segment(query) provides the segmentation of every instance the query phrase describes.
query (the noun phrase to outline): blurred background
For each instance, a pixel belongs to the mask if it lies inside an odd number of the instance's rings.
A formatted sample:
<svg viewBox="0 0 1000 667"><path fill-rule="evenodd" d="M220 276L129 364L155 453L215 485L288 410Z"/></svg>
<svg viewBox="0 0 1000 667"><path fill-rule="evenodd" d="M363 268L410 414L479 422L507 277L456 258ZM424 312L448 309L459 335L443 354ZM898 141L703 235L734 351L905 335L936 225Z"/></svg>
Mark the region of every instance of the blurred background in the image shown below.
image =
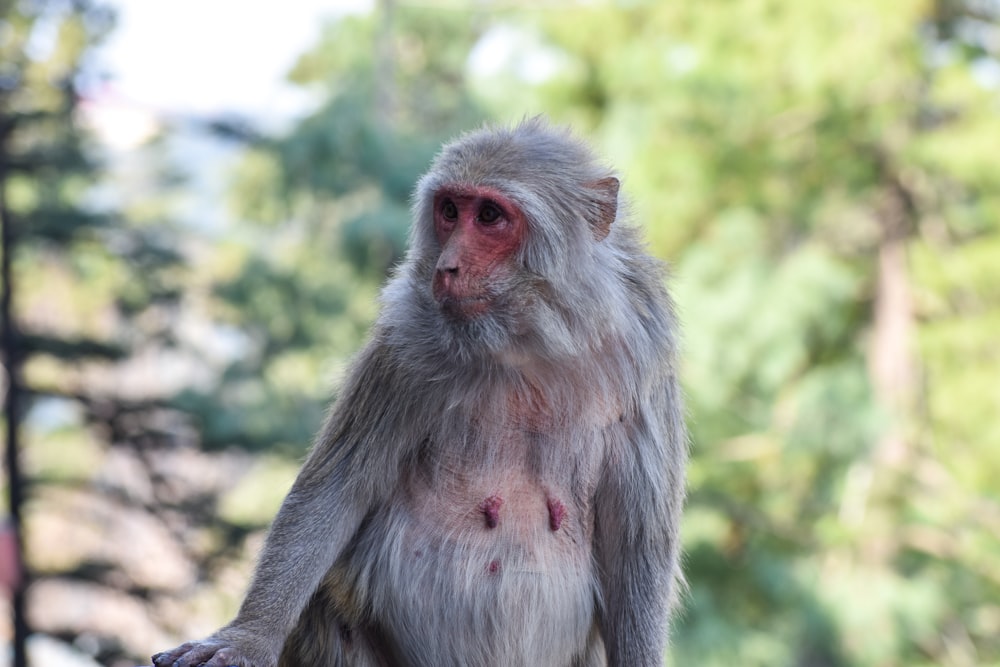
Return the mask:
<svg viewBox="0 0 1000 667"><path fill-rule="evenodd" d="M35 667L144 664L150 653L211 631L235 613L262 536L373 317L378 286L405 251L409 192L443 140L485 122L509 122L540 113L577 129L618 169L653 253L669 262L684 325L683 369L692 437L689 504L683 528L689 589L674 634L670 665L847 667L1000 665L1000 3L996 0L703 0L695 2L367 0L202 1L0 0L0 214L3 223L2 334L7 524L0 538L5 661L23 666L24 643Z"/></svg>

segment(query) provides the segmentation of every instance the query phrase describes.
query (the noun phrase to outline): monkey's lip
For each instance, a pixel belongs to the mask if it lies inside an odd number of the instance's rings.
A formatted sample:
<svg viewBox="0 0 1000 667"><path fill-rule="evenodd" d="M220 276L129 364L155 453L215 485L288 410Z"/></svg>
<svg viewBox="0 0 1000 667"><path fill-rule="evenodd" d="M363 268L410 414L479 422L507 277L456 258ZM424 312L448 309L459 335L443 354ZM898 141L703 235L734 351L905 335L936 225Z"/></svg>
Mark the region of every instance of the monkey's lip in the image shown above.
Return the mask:
<svg viewBox="0 0 1000 667"><path fill-rule="evenodd" d="M492 301L490 297L482 296L459 298L451 296L446 296L438 300L441 310L450 316L468 319L482 315L488 310Z"/></svg>

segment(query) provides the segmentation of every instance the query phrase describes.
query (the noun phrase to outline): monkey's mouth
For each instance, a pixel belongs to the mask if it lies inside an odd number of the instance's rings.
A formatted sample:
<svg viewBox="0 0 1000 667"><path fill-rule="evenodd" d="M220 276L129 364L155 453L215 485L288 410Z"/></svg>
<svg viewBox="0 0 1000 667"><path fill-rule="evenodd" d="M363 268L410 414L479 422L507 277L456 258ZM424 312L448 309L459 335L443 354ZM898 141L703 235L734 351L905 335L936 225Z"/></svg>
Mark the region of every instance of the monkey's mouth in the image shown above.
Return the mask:
<svg viewBox="0 0 1000 667"><path fill-rule="evenodd" d="M490 297L486 296L480 296L460 298L449 295L447 295L439 299L439 307L443 313L453 318L460 319L472 319L480 316L484 314L489 310L492 301Z"/></svg>

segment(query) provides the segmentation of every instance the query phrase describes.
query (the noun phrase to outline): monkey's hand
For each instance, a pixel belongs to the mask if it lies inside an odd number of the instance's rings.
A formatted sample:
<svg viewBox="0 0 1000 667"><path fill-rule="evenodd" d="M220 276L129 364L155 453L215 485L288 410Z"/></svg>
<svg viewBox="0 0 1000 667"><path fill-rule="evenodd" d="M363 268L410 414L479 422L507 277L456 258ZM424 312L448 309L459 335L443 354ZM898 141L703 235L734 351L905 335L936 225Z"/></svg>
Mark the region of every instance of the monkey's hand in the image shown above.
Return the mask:
<svg viewBox="0 0 1000 667"><path fill-rule="evenodd" d="M276 667L281 646L272 647L256 633L249 632L244 629L229 626L203 640L185 643L177 647L152 656L153 667Z"/></svg>

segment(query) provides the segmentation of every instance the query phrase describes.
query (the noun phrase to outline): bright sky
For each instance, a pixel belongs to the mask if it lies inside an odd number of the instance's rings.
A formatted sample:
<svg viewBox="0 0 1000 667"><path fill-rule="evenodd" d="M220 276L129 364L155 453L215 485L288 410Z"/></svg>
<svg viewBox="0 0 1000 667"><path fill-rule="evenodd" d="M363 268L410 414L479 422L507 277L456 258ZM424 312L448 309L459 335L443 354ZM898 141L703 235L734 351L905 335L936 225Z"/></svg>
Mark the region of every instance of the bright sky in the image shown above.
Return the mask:
<svg viewBox="0 0 1000 667"><path fill-rule="evenodd" d="M282 81L299 54L315 43L324 20L348 13L370 11L374 0L277 0L265 3L240 0L108 0L118 11L117 27L100 51L99 62L113 77L108 89L96 95L92 102L116 117L110 124L126 135L130 125L141 124L141 110L158 114L211 114L234 112L265 118L284 117L300 108L304 100Z"/></svg>

